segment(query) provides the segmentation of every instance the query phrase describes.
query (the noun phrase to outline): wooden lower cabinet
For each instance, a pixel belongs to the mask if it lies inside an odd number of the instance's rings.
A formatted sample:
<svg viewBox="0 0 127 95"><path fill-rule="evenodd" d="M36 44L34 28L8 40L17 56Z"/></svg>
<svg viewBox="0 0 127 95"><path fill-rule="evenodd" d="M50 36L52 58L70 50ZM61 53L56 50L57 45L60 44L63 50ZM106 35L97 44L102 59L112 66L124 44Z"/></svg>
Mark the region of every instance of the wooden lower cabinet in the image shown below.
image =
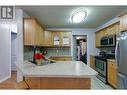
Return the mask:
<svg viewBox="0 0 127 95"><path fill-rule="evenodd" d="M107 67L108 71L107 73L108 77L107 75L108 83L115 88L117 88L117 67L115 61L111 61L109 59L107 63L108 63L108 69Z"/></svg>
<svg viewBox="0 0 127 95"><path fill-rule="evenodd" d="M25 77L25 81L30 89L39 89L40 87L40 82L41 84L40 79L39 77Z"/></svg>
<svg viewBox="0 0 127 95"><path fill-rule="evenodd" d="M52 56L48 59L51 59L57 61L72 61L72 57L70 56Z"/></svg>
<svg viewBox="0 0 127 95"><path fill-rule="evenodd" d="M25 80L29 87L29 89L90 89L91 85L91 81L90 78L73 78L69 77L71 78L67 77L69 78L59 77L25 77Z"/></svg>
<svg viewBox="0 0 127 95"><path fill-rule="evenodd" d="M94 69L95 69L95 57L92 55L90 55L90 67Z"/></svg>

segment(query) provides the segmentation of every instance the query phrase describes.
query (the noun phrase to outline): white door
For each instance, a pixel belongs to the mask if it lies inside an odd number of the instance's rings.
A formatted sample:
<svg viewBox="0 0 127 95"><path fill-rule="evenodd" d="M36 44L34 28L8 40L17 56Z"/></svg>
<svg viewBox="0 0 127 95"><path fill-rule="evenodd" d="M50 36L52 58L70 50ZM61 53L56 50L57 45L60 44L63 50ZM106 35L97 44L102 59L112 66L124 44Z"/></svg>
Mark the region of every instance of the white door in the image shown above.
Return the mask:
<svg viewBox="0 0 127 95"><path fill-rule="evenodd" d="M9 28L10 27L6 25L8 24L1 24L0 22L0 82L1 82L11 77L11 34Z"/></svg>

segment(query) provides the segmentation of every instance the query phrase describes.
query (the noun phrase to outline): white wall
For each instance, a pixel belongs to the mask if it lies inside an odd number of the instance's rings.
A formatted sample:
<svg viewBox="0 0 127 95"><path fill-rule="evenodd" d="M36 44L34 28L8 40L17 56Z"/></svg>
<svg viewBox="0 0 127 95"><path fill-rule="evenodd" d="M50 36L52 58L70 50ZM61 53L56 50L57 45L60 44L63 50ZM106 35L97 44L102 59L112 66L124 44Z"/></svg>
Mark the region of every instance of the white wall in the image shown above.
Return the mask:
<svg viewBox="0 0 127 95"><path fill-rule="evenodd" d="M10 27L8 23L1 23L0 21L0 82L1 82L11 77L11 36Z"/></svg>
<svg viewBox="0 0 127 95"><path fill-rule="evenodd" d="M24 56L23 51L24 51L23 48L23 11L20 9L16 9L16 13L17 27L17 62L19 63L23 63L23 54Z"/></svg>

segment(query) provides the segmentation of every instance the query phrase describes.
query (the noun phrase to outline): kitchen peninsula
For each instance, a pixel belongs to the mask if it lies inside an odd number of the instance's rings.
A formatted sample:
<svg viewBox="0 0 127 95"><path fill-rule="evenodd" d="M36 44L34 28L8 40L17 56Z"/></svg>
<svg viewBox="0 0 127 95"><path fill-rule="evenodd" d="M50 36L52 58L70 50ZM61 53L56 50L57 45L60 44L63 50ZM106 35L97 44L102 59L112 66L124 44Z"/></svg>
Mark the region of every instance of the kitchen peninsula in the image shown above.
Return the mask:
<svg viewBox="0 0 127 95"><path fill-rule="evenodd" d="M26 61L22 64L16 64L18 71L19 73L20 71L21 76L18 75L17 77L19 77L23 76L23 81L25 81L29 88L30 89L90 89L91 87L91 78L92 78L97 75L97 72L95 71L87 65L80 61L59 61L55 63L39 66L36 65L30 62Z"/></svg>

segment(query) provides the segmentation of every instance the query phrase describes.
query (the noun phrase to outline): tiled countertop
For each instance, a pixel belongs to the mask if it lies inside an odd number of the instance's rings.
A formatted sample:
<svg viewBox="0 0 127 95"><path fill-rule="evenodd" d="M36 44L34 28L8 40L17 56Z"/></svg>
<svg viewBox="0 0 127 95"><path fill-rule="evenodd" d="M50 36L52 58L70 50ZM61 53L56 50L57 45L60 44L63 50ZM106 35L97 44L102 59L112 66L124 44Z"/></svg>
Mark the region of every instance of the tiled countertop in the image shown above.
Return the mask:
<svg viewBox="0 0 127 95"><path fill-rule="evenodd" d="M20 70L23 74L23 76L36 77L76 77L85 78L89 78L93 77L97 75L97 72L91 68L87 65L80 61L60 61L56 63L44 65L42 66L38 66L30 62L26 61L23 64L19 63L21 64L16 64L17 68L20 69Z"/></svg>

